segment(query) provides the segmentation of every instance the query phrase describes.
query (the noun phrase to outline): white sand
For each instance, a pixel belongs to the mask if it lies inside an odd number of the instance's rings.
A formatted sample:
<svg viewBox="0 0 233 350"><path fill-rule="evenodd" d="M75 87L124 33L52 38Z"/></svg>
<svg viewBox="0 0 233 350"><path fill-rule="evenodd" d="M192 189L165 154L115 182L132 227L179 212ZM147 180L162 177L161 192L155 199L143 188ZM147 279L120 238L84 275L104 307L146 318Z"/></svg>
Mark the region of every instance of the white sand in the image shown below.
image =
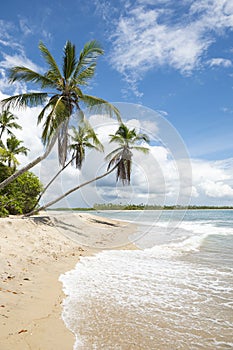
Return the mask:
<svg viewBox="0 0 233 350"><path fill-rule="evenodd" d="M61 304L64 297L61 284L58 280L59 276L74 267L81 256L93 254L102 249L134 249L133 245L129 243L128 236L134 232L134 226L107 219L101 219L86 213L76 214L60 214L48 219L48 213L37 217L25 219L19 217L1 218L0 223L0 350L66 350L73 348L74 338L72 334L65 326L61 317L62 308Z"/></svg>

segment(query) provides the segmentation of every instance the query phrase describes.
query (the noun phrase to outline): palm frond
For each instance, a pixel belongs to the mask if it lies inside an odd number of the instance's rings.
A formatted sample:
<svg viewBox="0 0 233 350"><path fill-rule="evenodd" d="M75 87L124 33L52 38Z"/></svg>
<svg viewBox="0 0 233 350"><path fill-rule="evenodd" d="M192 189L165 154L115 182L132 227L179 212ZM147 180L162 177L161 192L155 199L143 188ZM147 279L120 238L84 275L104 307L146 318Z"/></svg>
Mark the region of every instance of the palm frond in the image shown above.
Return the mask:
<svg viewBox="0 0 233 350"><path fill-rule="evenodd" d="M110 160L111 158L116 156L117 154L120 159L122 152L122 147L118 147L120 148L115 149L112 151L107 155L106 154L105 160Z"/></svg>
<svg viewBox="0 0 233 350"><path fill-rule="evenodd" d="M150 149L142 146L134 146L132 147L131 148L131 149L139 151L145 154L148 154L150 150L148 150Z"/></svg>
<svg viewBox="0 0 233 350"><path fill-rule="evenodd" d="M116 181L121 180L123 185L127 185L130 183L131 177L131 160L127 160L121 159L117 167L117 172Z"/></svg>
<svg viewBox="0 0 233 350"><path fill-rule="evenodd" d="M113 143L113 142L121 144L123 146L125 143L125 139L118 135L114 135L110 134L109 136L111 137L109 141L109 143Z"/></svg>
<svg viewBox="0 0 233 350"><path fill-rule="evenodd" d="M91 139L93 143L95 148L99 151L102 152L104 151L104 147L98 138L98 137L91 125L87 119L86 118L83 122L84 125L86 129L86 140Z"/></svg>
<svg viewBox="0 0 233 350"><path fill-rule="evenodd" d="M126 140L135 136L136 135L135 133L135 129L129 130L127 126L125 124L121 123L117 131L116 131L115 135L119 135L120 136Z"/></svg>
<svg viewBox="0 0 233 350"><path fill-rule="evenodd" d="M119 110L113 105L110 103L102 99L97 97L84 94L83 94L80 100L84 102L84 103L92 112L97 114L100 113L106 113L111 117L115 115L117 118L118 122L122 122Z"/></svg>
<svg viewBox="0 0 233 350"><path fill-rule="evenodd" d="M107 172L112 166L119 165L121 158L119 154L118 153L114 156L112 157L114 158L110 159L110 160L107 167Z"/></svg>
<svg viewBox="0 0 233 350"><path fill-rule="evenodd" d="M131 162L132 164L131 160L127 160L125 164L126 170L126 179L125 179L127 184L129 184L131 179Z"/></svg>
<svg viewBox="0 0 233 350"><path fill-rule="evenodd" d="M147 134L143 133L140 133L135 136L135 141L144 141L149 144L150 142L150 140Z"/></svg>
<svg viewBox="0 0 233 350"><path fill-rule="evenodd" d="M83 164L83 162L85 158L85 148L81 145L76 145L76 147L74 151L72 156L73 160L72 162L75 166L77 168L80 170Z"/></svg>
<svg viewBox="0 0 233 350"><path fill-rule="evenodd" d="M43 109L42 109L37 118L37 125L39 125L42 121L43 117L44 119L45 113L49 110L51 110L51 106L48 102ZM48 113L49 115L49 112Z"/></svg>
<svg viewBox="0 0 233 350"><path fill-rule="evenodd" d="M49 86L55 87L54 86L53 81L52 81L47 77L36 72L28 68L21 66L17 66L10 69L9 70L9 82L12 83L16 81L19 81L30 82L38 84L43 88Z"/></svg>
<svg viewBox="0 0 233 350"><path fill-rule="evenodd" d="M1 103L2 104L4 108L11 108L9 107L16 108L24 108L28 106L31 107L41 105L46 102L47 98L47 93L43 93L39 92L39 93L34 92L32 93L26 93L18 95L12 96L8 98L2 100Z"/></svg>
<svg viewBox="0 0 233 350"><path fill-rule="evenodd" d="M89 66L81 71L79 75L78 75L74 81L76 84L81 85L88 85L88 80L92 78L94 78L93 77L95 73L96 63L94 63Z"/></svg>
<svg viewBox="0 0 233 350"><path fill-rule="evenodd" d="M69 41L67 41L65 47L64 47L63 66L63 74L65 79L68 80L72 75L75 71L76 66L77 62L76 61L75 46Z"/></svg>
<svg viewBox="0 0 233 350"><path fill-rule="evenodd" d="M12 128L21 130L22 128L20 125L15 122L10 123L8 124L8 128Z"/></svg>
<svg viewBox="0 0 233 350"><path fill-rule="evenodd" d="M52 80L58 81L63 78L62 77L61 73L58 67L54 58L50 52L47 48L42 42L39 43L39 48L41 52L43 57L50 68L49 70L50 74L47 74L47 77Z"/></svg>
<svg viewBox="0 0 233 350"><path fill-rule="evenodd" d="M89 65L90 65L95 62L98 57L98 56L103 55L104 52L100 45L97 41L93 40L94 41L87 42L84 46L83 50L80 53L80 54L74 75L74 79L76 79L82 70Z"/></svg>
<svg viewBox="0 0 233 350"><path fill-rule="evenodd" d="M42 139L42 140L44 144L48 144L50 142L51 138L62 123L63 123L66 116L65 110L65 106L62 100L63 97L57 95L53 97L55 98L51 98L50 101L41 112L39 116L38 121L39 122L41 121L46 111L50 108L52 109L50 111L46 118L46 120L43 126ZM58 139L59 137L60 133L60 129L58 133Z"/></svg>

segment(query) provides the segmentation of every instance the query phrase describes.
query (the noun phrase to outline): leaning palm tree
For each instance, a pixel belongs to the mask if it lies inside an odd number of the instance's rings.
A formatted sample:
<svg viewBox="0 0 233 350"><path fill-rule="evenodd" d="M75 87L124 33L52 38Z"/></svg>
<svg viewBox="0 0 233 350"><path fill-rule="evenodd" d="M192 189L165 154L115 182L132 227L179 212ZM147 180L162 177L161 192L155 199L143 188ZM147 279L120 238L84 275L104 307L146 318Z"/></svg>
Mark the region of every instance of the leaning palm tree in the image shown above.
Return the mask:
<svg viewBox="0 0 233 350"><path fill-rule="evenodd" d="M69 146L69 150L72 151L71 158L55 175L44 188L39 197L36 206L38 204L42 196L59 175L72 163L80 170L82 166L85 159L86 149L94 149L98 151L103 152L104 148L93 129L87 121L85 121L78 126L78 130L77 131L73 125L72 128L72 133L73 134L69 135L71 139L71 143Z"/></svg>
<svg viewBox="0 0 233 350"><path fill-rule="evenodd" d="M24 142L19 140L14 136L12 136L6 140L6 148L0 147L0 159L5 162L7 162L8 167L11 167L14 171L16 170L16 166L19 165L19 161L17 160L16 155L22 154L27 155L28 149L25 147L20 145Z"/></svg>
<svg viewBox="0 0 233 350"><path fill-rule="evenodd" d="M111 152L106 156L106 160L109 160L109 162L107 170L109 170L113 165L117 165L117 176L116 174L117 181L121 180L123 184L129 184L131 179L132 159L133 154L131 150L137 150L142 152L146 154L149 152L149 149L143 146L137 145L139 142L143 141L149 144L149 139L147 135L143 133L139 133L137 134L135 129L129 129L126 125L122 123L114 135L110 135L111 139L110 138L110 143L115 143L119 144L119 147Z"/></svg>
<svg viewBox="0 0 233 350"><path fill-rule="evenodd" d="M22 127L14 121L19 118L17 117L8 110L3 110L1 114L0 115L0 141L2 138L2 136L5 131L8 135L13 135L11 129L22 129Z"/></svg>
<svg viewBox="0 0 233 350"><path fill-rule="evenodd" d="M43 210L63 199L72 193L89 184L96 181L101 179L106 176L110 174L117 169L117 180L121 179L124 185L130 183L131 166L132 162L133 150L141 151L146 154L149 152L149 149L145 147L138 144L143 141L149 144L149 139L147 135L143 133L137 133L135 129L129 130L126 125L122 123L115 134L109 136L111 137L110 142L118 143L120 147L119 147L107 155L105 159L110 159L107 170L106 172L73 188L69 190L65 193L53 200L49 202L37 209L30 212L26 216L32 215L41 210Z"/></svg>
<svg viewBox="0 0 233 350"><path fill-rule="evenodd" d="M2 101L3 106L17 108L29 106L33 106L44 105L38 117L38 123L43 123L42 140L45 146L49 146L54 140L54 134L58 140L58 151L60 164L64 166L67 157L68 143L68 129L70 125L71 116L76 113L82 121L84 117L82 108L86 107L95 113L104 112L111 116L115 114L120 122L120 114L117 108L103 99L85 94L82 90L82 87L88 85L89 80L95 75L96 63L98 57L103 54L103 50L97 42L94 40L85 44L78 58L76 55L76 48L69 40L65 44L61 70L58 66L54 58L46 46L40 41L39 48L49 69L43 75L23 66L11 67L9 76L11 84L17 81L22 81L28 83L35 83L43 91L24 93L7 98ZM8 184L10 180L7 182L0 184L0 188ZM36 163L32 162L32 166L27 168L28 171ZM38 161L41 161L41 157L38 157Z"/></svg>

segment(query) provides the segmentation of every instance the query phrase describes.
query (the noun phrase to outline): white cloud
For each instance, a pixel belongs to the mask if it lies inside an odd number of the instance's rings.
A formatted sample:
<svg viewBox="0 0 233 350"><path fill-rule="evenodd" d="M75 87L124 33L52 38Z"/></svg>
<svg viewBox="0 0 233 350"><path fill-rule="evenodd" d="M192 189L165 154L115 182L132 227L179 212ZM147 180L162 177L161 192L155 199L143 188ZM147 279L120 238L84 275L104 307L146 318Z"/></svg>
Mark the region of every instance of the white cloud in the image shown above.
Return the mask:
<svg viewBox="0 0 233 350"><path fill-rule="evenodd" d="M40 67L35 64L29 59L27 58L23 52L19 53L21 54L8 55L10 54L2 53L3 59L0 63L0 87L1 91L7 91L8 93L12 92L12 96L13 95L21 93L25 93L28 90L26 84L27 83L17 81L10 85L7 74L7 69L11 68L15 66L24 66L38 72L42 71Z"/></svg>
<svg viewBox="0 0 233 350"><path fill-rule="evenodd" d="M219 198L228 198L233 199L233 188L227 184L226 184L222 182L206 180L206 181L201 184L201 186L205 193L208 197Z"/></svg>
<svg viewBox="0 0 233 350"><path fill-rule="evenodd" d="M153 68L158 68L161 66L169 66L179 71L183 74L189 74L195 69L201 67L207 51L211 44L214 43L218 36L223 36L227 29L233 29L233 9L232 0L197 0L193 2L186 1L179 5L179 22L175 16L176 6L173 2L165 1L155 2L151 0L140 0L136 5L127 6L127 11L124 9L116 22L111 38L112 42L112 51L110 55L110 62L114 68L124 75L129 85L131 80L133 91L138 94L136 83L143 75L146 72ZM218 65L229 66L231 61L224 59L214 59L208 63Z"/></svg>
<svg viewBox="0 0 233 350"><path fill-rule="evenodd" d="M226 159L228 160L216 161L192 160L193 178L193 185L199 195L199 198L202 203L208 202L208 198L212 199L216 199L216 203L220 199L226 201L233 198L233 178L232 174L233 168L233 159Z"/></svg>
<svg viewBox="0 0 233 350"><path fill-rule="evenodd" d="M24 55L15 54L13 55L4 54L3 52L3 58L5 59L0 62L0 67L5 68L11 68L15 66L24 66L31 69L36 71L40 71L40 68Z"/></svg>
<svg viewBox="0 0 233 350"><path fill-rule="evenodd" d="M158 134L158 125L157 127L156 123L152 122L153 121L142 120L141 125L142 131L146 133L148 133L149 130L150 132L150 133L154 135L154 136Z"/></svg>
<svg viewBox="0 0 233 350"><path fill-rule="evenodd" d="M192 177L189 172L190 162L180 157L181 152L176 153L173 149L180 145L176 142L154 143L152 138L149 155L145 155L139 152L135 152L131 186L123 187L116 183L116 176L115 172L69 196L66 200L56 205L67 205L73 207L111 201L136 203L169 204L188 204L190 194L192 194L192 204L204 204L225 205L232 201L233 195L233 159L214 161L191 159ZM81 172L72 167L67 168L63 175L58 178L44 198L45 202L49 201L65 191L96 176L105 173L108 164L104 159L105 155L116 146L108 143L108 135L115 132L118 126L115 121L103 116L96 115L91 117L91 121L99 137L106 147L105 154L93 151L88 152L84 165ZM24 129L15 131L18 138L24 141L24 145L31 150L28 156L19 158L22 166L43 153L43 146L40 139L41 131L41 126L37 127L37 118L40 108L38 107L14 112L19 118L18 122ZM32 170L40 177L45 185L59 168L55 147L49 158ZM145 132L150 131L155 138L160 137L161 130L160 125L145 118L137 119L131 118L126 122L130 128L135 127ZM170 137L176 138L166 124ZM0 98L7 97L0 94ZM165 123L169 123L165 120L160 119Z"/></svg>
<svg viewBox="0 0 233 350"><path fill-rule="evenodd" d="M150 146L150 154L146 156L138 152L134 152L134 159L131 185L128 187L123 187L115 181L115 173L108 176L99 181L88 186L71 196L68 200L70 206L75 202L82 201L91 206L95 203L106 202L138 203L163 204L189 204L189 196L192 195L191 204L204 204L227 205L233 197L233 159L218 162L214 162L197 160L191 160L191 164L193 169L193 175L192 179L187 179L184 174L188 162L183 163L183 167L175 160L171 158L169 150L162 146ZM93 152L89 155L79 178L81 183L87 180L105 172L106 166L103 159L104 155L98 154ZM72 185L73 178L77 180L77 176L74 171L72 177L70 173L69 185ZM182 172L182 178L179 172L179 165ZM63 181L66 182L66 177L63 177ZM106 148L106 153L110 150Z"/></svg>
<svg viewBox="0 0 233 350"><path fill-rule="evenodd" d="M225 163L222 164L215 161L209 161L193 160L192 162L193 180L195 184L200 184L206 181L206 179L210 180L211 181L223 181L228 180L230 176L228 172L226 172L225 165Z"/></svg>
<svg viewBox="0 0 233 350"><path fill-rule="evenodd" d="M4 48L6 48L19 52L23 52L23 48L19 40L17 42L16 35L18 28L11 22L6 21L4 20L0 20L0 44L4 46Z"/></svg>
<svg viewBox="0 0 233 350"><path fill-rule="evenodd" d="M42 69L26 56L25 52L24 47L22 43L22 31L24 36L26 36L32 32L32 30L27 23L27 19L19 18L19 22L17 26L14 22L8 22L0 19L0 43L2 50L1 49L0 68L0 90L12 95L27 91L26 90L26 84L22 82L15 82L13 85L9 84L7 76L7 70L15 66L25 66L29 68L38 72L42 72ZM18 39L20 34L20 40Z"/></svg>
<svg viewBox="0 0 233 350"><path fill-rule="evenodd" d="M207 62L211 67L216 66L221 66L227 68L232 66L232 64L231 60L222 58L214 58L212 59Z"/></svg>
<svg viewBox="0 0 233 350"><path fill-rule="evenodd" d="M193 159L190 160L192 168L192 179L187 169L188 161L176 159L171 155L171 151L164 145L150 145L150 155L145 155L138 152L134 152L134 160L131 185L128 187L124 187L116 183L115 173L112 174L82 189L67 199L70 207L82 203L91 206L95 203L106 202L138 203L171 204L189 204L189 196L192 194L191 204L202 204L227 205L232 198L233 190L233 159L218 161L197 160ZM100 153L91 152L88 156L85 164L77 180L77 175L75 171L67 177L63 175L64 188L68 188L75 181L83 182L105 172L107 163L104 160L104 155ZM114 146L113 144L110 149L107 142L107 136L109 132L113 133L110 123L97 129L100 138L104 140L107 154ZM135 120L128 120L128 126L135 127ZM111 126L115 129L116 125Z"/></svg>

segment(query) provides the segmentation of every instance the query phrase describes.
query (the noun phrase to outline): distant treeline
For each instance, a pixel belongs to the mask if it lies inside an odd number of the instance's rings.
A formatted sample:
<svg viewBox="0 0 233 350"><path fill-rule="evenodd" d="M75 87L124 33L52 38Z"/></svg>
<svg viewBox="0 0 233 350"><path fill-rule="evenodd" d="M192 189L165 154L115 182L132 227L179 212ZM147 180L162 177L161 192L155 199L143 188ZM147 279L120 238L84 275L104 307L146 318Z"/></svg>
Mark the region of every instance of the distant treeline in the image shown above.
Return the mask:
<svg viewBox="0 0 233 350"><path fill-rule="evenodd" d="M157 205L150 205L138 204L140 205L132 204L128 205L118 204L114 204L110 203L108 204L96 204L95 203L93 207L85 208L78 208L80 207L72 208L51 208L46 210L65 211L87 211L108 210L197 210L214 209L218 209L222 210L233 209L233 206L200 206L192 205L188 206L172 205L167 205L163 206Z"/></svg>
<svg viewBox="0 0 233 350"><path fill-rule="evenodd" d="M189 209L187 210L214 209L233 209L233 206L200 206L192 205L188 206L172 205L163 205L165 206L157 205L150 205L138 204L140 205L132 204L128 205L116 204L109 203L107 204L94 204L93 209L96 210L184 210Z"/></svg>
<svg viewBox="0 0 233 350"><path fill-rule="evenodd" d="M46 211L92 211L96 209L93 208L78 208L80 207L74 208L66 208L61 207L57 208L47 208Z"/></svg>

